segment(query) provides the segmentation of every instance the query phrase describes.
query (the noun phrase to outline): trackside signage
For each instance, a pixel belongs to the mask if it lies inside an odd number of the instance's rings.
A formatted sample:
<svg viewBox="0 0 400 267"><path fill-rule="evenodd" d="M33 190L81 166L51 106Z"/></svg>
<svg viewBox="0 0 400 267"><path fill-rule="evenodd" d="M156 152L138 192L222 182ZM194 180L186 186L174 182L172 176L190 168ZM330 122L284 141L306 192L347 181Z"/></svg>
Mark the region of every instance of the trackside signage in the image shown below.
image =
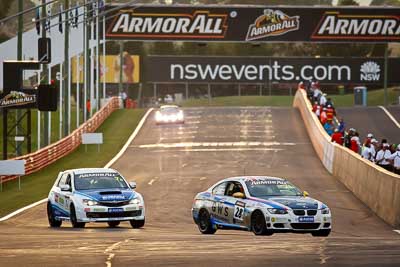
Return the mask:
<svg viewBox="0 0 400 267"><path fill-rule="evenodd" d="M384 60L380 58L286 58L248 57L200 57L178 56L148 56L144 65L145 80L148 82L203 82L234 83L238 82L251 83L262 83L270 81L281 82L298 82L304 80L316 79L325 83L356 84L379 84L383 83L384 77ZM396 72L400 67L400 58L389 58L388 82L392 84L400 83L400 77Z"/></svg>
<svg viewBox="0 0 400 267"><path fill-rule="evenodd" d="M210 5L206 6L190 5L147 5L129 6L123 5L119 10L118 5L112 5L107 8L111 10L107 15L106 35L108 39L147 40L174 41L172 40L191 41L264 42L382 42L395 42L400 40L400 8L383 8L328 7L324 8L308 7L258 6L220 6Z"/></svg>

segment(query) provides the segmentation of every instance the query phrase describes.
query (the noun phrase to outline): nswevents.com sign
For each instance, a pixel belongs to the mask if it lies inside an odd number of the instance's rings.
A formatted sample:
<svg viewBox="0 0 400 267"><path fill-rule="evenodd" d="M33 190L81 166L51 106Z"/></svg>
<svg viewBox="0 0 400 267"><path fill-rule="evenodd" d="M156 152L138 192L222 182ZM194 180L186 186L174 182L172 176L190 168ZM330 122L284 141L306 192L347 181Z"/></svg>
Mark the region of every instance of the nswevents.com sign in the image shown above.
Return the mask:
<svg viewBox="0 0 400 267"><path fill-rule="evenodd" d="M196 57L150 56L145 63L145 71L146 75L145 80L151 82L228 82L233 83L238 82L261 83L270 81L285 82L298 82L304 80L316 79L325 83L360 83L367 84L383 82L383 59L379 58L353 58L349 59L343 58L277 58L251 57ZM400 82L400 78L395 74L395 70L400 66L399 59L390 59L390 66L394 70L389 72L389 83L395 83Z"/></svg>

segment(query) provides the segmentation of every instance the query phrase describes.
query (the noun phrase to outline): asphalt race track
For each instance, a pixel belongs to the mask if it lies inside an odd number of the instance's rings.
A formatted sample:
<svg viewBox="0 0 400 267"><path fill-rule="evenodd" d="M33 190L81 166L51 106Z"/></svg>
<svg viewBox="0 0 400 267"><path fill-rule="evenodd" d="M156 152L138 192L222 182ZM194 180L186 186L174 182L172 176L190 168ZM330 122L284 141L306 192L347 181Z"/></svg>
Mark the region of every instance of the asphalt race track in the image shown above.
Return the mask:
<svg viewBox="0 0 400 267"><path fill-rule="evenodd" d="M360 141L363 142L366 137L368 133L373 133L376 138L380 141L385 137L389 143L400 143L400 130L392 121L386 114L383 110L378 107L353 107L351 108L337 108L337 117L344 119L346 124L346 128L354 128L359 132L360 136ZM400 112L398 108L394 108L388 109L390 113L392 110ZM395 114L393 112L392 115L396 118Z"/></svg>
<svg viewBox="0 0 400 267"><path fill-rule="evenodd" d="M148 120L137 137L120 160L113 166L129 179L137 182L139 191L144 195L147 211L146 225L143 229L133 230L127 222L115 229L107 228L105 224L87 224L86 229L73 229L67 222L59 229L49 229L44 204L0 224L0 266L224 266L400 266L400 235L378 218L338 181L327 173L314 152L298 111L290 108L267 108L201 108L185 110L187 116L185 125L156 126L152 120ZM192 220L190 210L194 195L198 192L204 190L221 178L243 174L284 176L314 197L323 201L329 205L333 214L333 233L327 238L313 237L309 234L278 234L268 237L257 237L250 232L220 230L213 236L201 235Z"/></svg>

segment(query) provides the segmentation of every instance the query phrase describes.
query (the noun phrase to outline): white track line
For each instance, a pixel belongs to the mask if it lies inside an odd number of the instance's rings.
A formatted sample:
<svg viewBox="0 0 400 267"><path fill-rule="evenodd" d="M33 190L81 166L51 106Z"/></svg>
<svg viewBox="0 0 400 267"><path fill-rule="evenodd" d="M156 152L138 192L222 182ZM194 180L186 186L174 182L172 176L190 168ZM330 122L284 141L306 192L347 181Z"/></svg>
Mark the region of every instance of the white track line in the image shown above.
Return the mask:
<svg viewBox="0 0 400 267"><path fill-rule="evenodd" d="M146 112L146 113L141 120L135 130L131 135L125 144L119 152L119 153L112 158L104 167L104 168L108 168L114 164L123 154L129 146L129 145L134 139L137 135L141 129L150 113L153 111L153 107ZM5 221L29 209L44 203L47 201L47 198L41 200L24 207L17 210L1 218L0 217L0 222Z"/></svg>
<svg viewBox="0 0 400 267"><path fill-rule="evenodd" d="M400 234L400 230L392 230L395 232L399 234Z"/></svg>
<svg viewBox="0 0 400 267"><path fill-rule="evenodd" d="M386 108L382 106L377 106L382 109L386 114L398 128L400 128L400 124L399 123Z"/></svg>

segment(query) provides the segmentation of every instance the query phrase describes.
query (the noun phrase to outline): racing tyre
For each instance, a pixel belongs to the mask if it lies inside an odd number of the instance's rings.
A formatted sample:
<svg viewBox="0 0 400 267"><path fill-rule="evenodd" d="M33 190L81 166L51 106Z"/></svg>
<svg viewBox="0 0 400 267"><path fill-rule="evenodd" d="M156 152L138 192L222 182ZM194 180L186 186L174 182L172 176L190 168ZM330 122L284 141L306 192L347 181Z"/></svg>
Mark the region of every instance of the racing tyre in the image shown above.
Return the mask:
<svg viewBox="0 0 400 267"><path fill-rule="evenodd" d="M120 221L111 221L109 222L108 223L109 227L115 227L119 225L120 223Z"/></svg>
<svg viewBox="0 0 400 267"><path fill-rule="evenodd" d="M273 233L269 230L267 228L265 218L262 212L260 211L256 211L252 214L251 221L251 229L255 235L272 235Z"/></svg>
<svg viewBox="0 0 400 267"><path fill-rule="evenodd" d="M83 222L78 222L77 220L75 208L73 204L72 204L70 208L70 220L73 227L74 228L83 228L85 227L85 223Z"/></svg>
<svg viewBox="0 0 400 267"><path fill-rule="evenodd" d="M142 228L144 226L145 222L145 220L130 220L131 227L135 229L138 228Z"/></svg>
<svg viewBox="0 0 400 267"><path fill-rule="evenodd" d="M47 210L48 220L50 227L60 227L62 223L62 221L60 220L56 220L53 211L53 207L52 209L51 204L49 201L47 204Z"/></svg>
<svg viewBox="0 0 400 267"><path fill-rule="evenodd" d="M329 235L331 231L331 229L321 229L323 230L319 230L315 232L310 233L313 235L311 236L320 237L325 237L329 236Z"/></svg>
<svg viewBox="0 0 400 267"><path fill-rule="evenodd" d="M199 231L203 234L213 234L216 232L216 228L214 228L212 222L211 224L210 216L207 210L203 209L202 208L199 212L198 219L198 225Z"/></svg>

